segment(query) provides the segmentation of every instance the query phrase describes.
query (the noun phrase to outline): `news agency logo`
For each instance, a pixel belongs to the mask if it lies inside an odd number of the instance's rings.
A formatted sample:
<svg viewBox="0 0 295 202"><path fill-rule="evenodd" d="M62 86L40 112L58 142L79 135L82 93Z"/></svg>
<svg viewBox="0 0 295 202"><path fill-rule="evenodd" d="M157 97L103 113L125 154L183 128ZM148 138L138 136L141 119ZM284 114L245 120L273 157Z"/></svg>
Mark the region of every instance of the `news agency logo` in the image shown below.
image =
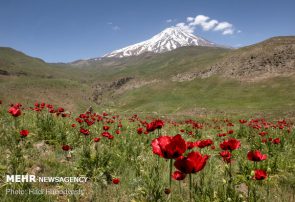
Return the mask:
<svg viewBox="0 0 295 202"><path fill-rule="evenodd" d="M88 178L86 177L51 177L45 176L37 177L34 175L6 175L6 182L20 183L25 182L45 182L45 183L49 182L56 183L60 182L71 183L86 183L86 182Z"/></svg>

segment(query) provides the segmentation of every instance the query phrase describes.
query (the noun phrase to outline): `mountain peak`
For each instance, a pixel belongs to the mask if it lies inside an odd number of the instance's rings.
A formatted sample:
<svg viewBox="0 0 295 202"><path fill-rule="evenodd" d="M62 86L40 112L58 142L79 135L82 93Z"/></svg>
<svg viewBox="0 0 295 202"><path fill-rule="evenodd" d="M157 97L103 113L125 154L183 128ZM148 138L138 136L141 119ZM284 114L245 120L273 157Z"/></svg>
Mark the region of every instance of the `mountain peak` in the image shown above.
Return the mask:
<svg viewBox="0 0 295 202"><path fill-rule="evenodd" d="M108 54L104 55L104 57L123 57L139 55L146 52L160 53L170 51L176 49L180 47L189 46L215 46L217 45L201 37L192 34L179 27L170 27L165 29L161 32L149 39L145 41L114 51Z"/></svg>

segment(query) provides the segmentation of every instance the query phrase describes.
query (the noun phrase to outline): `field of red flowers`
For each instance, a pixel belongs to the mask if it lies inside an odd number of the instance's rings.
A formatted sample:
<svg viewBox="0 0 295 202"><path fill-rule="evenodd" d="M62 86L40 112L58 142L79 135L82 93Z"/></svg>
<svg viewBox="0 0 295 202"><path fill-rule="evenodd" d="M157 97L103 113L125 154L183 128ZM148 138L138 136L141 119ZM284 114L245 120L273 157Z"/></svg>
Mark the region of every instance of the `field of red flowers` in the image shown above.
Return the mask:
<svg viewBox="0 0 295 202"><path fill-rule="evenodd" d="M106 112L97 113L90 111L77 115L72 114L63 108L43 103L37 103L33 106L24 106L20 103L12 104L0 102L0 150L1 154L0 165L1 178L0 191L1 201L154 201L209 201L284 201L288 202L295 201L295 138L294 125L290 120L282 119L267 120L262 117L216 117L216 118L145 116L138 114L121 114ZM87 177L87 182L23 182L19 183L7 182L6 175L26 175L62 177L70 176L77 177ZM57 194L35 193L30 190L41 190L42 189L71 190L81 190L80 194L71 194L61 193ZM24 190L26 194L8 193L7 190Z"/></svg>

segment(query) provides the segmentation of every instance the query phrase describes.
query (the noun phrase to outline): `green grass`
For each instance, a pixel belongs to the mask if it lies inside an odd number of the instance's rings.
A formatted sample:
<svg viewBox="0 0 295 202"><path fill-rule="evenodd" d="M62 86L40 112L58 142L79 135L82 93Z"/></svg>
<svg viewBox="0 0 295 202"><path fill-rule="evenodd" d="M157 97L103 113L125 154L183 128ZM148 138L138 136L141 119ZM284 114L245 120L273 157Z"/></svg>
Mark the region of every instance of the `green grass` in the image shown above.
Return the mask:
<svg viewBox="0 0 295 202"><path fill-rule="evenodd" d="M161 112L167 112L183 111L196 108L206 108L210 110L218 109L225 111L238 111L245 112L281 110L285 112L292 109L294 107L295 99L295 95L292 91L295 86L294 78L275 78L267 81L252 83L241 83L235 80L224 79L217 77L212 77L205 79L197 79L191 82L185 82L179 83L173 82L161 83L157 83L138 89L132 91L123 95L115 105L126 110L145 111L157 110Z"/></svg>
<svg viewBox="0 0 295 202"><path fill-rule="evenodd" d="M65 118L47 113L45 109L41 112L24 110L16 125L13 117L8 114L6 105L0 105L0 151L6 158L0 158L0 196L3 201L119 201L168 201L172 196L172 201L189 201L189 176L183 181L179 182L172 180L171 195L164 194L164 189L169 187L169 161L159 157L152 153L151 141L160 135L156 131L147 135L138 135L136 130L139 126L143 127L138 120L130 121L131 113L115 119L113 124L106 123L115 114L111 114L102 121L96 123L89 127L83 122L82 127L90 129L90 135L86 137L79 132L79 125L75 120L76 116ZM201 202L214 201L246 201L255 202L254 193L256 193L256 201L294 201L294 176L295 172L294 161L294 131L288 134L287 129L293 125L286 126L283 130L271 128L258 130L247 127L241 128L236 117L221 117L217 119L188 117L195 121L203 123L204 127L196 132L190 124L183 123L185 117L169 117L173 120L179 119L176 126L164 119L166 124L161 130L162 135L175 136L182 129L195 131L192 136L182 132L182 137L187 141L193 141L210 138L214 141L215 149L206 148L202 149L194 148L195 151L211 155L203 170L193 175L193 192L192 197ZM88 176L90 180L86 183L5 183L5 174L20 174L31 173L35 167L41 167L40 171L35 174L39 176ZM230 129L234 129L234 134L229 136L237 138L241 141L241 148L233 151L234 159L232 165L233 185L243 185L247 188L241 191L230 189L228 183L229 177L227 173L229 168L221 159L219 155L220 149L218 144L225 139L215 136L221 132L225 132ZM66 195L36 195L32 194L18 195L5 194L7 188L28 190L29 189L82 189L85 194L76 196ZM260 147L263 154L268 154L267 160L257 163L258 168L268 170L268 180L258 181L252 180L251 172L256 166L247 159L247 152L251 149ZM280 145L268 144L259 145L260 137L258 133L263 130L270 132L266 137L280 137L282 141ZM108 131L116 137L112 141L100 135L103 125L108 125L112 128ZM20 129L27 129L31 132L21 143L17 141ZM72 146L71 158L65 160L69 152L64 152L61 147L64 143ZM234 123L235 127L228 127L224 121L225 118L229 119ZM121 135L116 135L118 121L122 122ZM121 180L119 184L115 185L110 182L113 177ZM100 137L101 141L97 143L92 142L93 137ZM145 120L149 122L152 118L147 119L141 115L139 120ZM71 127L72 122L78 124L76 128ZM250 196L246 195L248 187L250 191ZM248 119L249 117L244 116L241 118ZM220 127L220 130L216 129L216 125ZM266 120L271 121L276 124L275 120ZM92 113L91 117L97 117ZM28 108L30 104L23 107Z"/></svg>
<svg viewBox="0 0 295 202"><path fill-rule="evenodd" d="M178 74L198 71L208 68L225 57L251 51L253 47L257 49L274 47L281 44L285 41L273 39L257 45L234 50L204 47L186 47L162 54L146 54L136 57L129 57L121 59L106 59L89 62L85 65L55 64L48 64L39 59L33 58L9 48L0 48L0 69L8 71L12 76L0 76L0 98L6 102L23 102L32 103L38 100L48 100L65 106L74 111L82 111L91 106L99 110L108 109L119 111L139 111L148 112L152 111L164 113L178 113L197 112L201 109L205 109L208 113L217 110L229 112L242 113L260 111L279 113L293 110L295 101L294 84L294 76L272 78L254 82L241 82L237 80L216 76L205 79L196 79L192 81L180 82L172 82L171 78ZM131 86L129 90L118 93L108 89L103 93L103 103L98 105L92 101L92 95L97 84L107 84L125 77L133 77L133 83L157 81L137 88L132 88L132 84L126 84ZM16 72L26 72L26 76L15 76Z"/></svg>

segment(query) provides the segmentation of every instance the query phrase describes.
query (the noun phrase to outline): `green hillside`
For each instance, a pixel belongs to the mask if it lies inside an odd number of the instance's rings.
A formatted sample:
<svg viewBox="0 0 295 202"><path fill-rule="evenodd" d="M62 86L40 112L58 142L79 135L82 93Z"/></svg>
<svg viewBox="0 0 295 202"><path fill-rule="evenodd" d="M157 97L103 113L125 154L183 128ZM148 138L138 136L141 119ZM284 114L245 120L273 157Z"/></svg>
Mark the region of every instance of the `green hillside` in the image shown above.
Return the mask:
<svg viewBox="0 0 295 202"><path fill-rule="evenodd" d="M294 69L292 69L292 61L294 46L294 37L278 37L263 42L263 43L235 50L231 49L204 47L185 47L161 54L145 54L138 56L119 59L111 58L83 61L79 61L69 64L49 64L37 58L33 58L10 48L0 48L0 99L6 102L29 102L42 101L64 106L72 111L82 111L91 106L98 110L105 109L120 111L133 111L171 113L198 113L203 110L207 111L248 112L264 111L269 112L286 112L294 109L295 105L295 82ZM285 68L284 64L280 62L278 67L274 66L277 61L266 63L265 68L260 61L273 59L272 51L282 50L285 55L284 46L288 46L286 50L288 55L288 75L284 74ZM254 78L253 72L257 66L259 75L268 75L263 79L253 81L241 80L241 72ZM177 75L192 75L197 74L191 79L186 78L181 82L172 79ZM209 72L217 65L219 69L212 75L204 78L200 77L203 73ZM272 68L277 68L276 74L267 71ZM261 54L267 50L268 54ZM235 77L235 73L240 76Z"/></svg>
<svg viewBox="0 0 295 202"><path fill-rule="evenodd" d="M81 110L88 106L88 98L82 96L90 93L88 86L83 83L83 78L80 78L79 70L72 72L70 67L60 64L48 64L37 58L33 58L11 48L0 48L0 98L3 102L12 103L16 102L27 103L31 103L38 101L50 102L59 105L67 106L71 110Z"/></svg>

